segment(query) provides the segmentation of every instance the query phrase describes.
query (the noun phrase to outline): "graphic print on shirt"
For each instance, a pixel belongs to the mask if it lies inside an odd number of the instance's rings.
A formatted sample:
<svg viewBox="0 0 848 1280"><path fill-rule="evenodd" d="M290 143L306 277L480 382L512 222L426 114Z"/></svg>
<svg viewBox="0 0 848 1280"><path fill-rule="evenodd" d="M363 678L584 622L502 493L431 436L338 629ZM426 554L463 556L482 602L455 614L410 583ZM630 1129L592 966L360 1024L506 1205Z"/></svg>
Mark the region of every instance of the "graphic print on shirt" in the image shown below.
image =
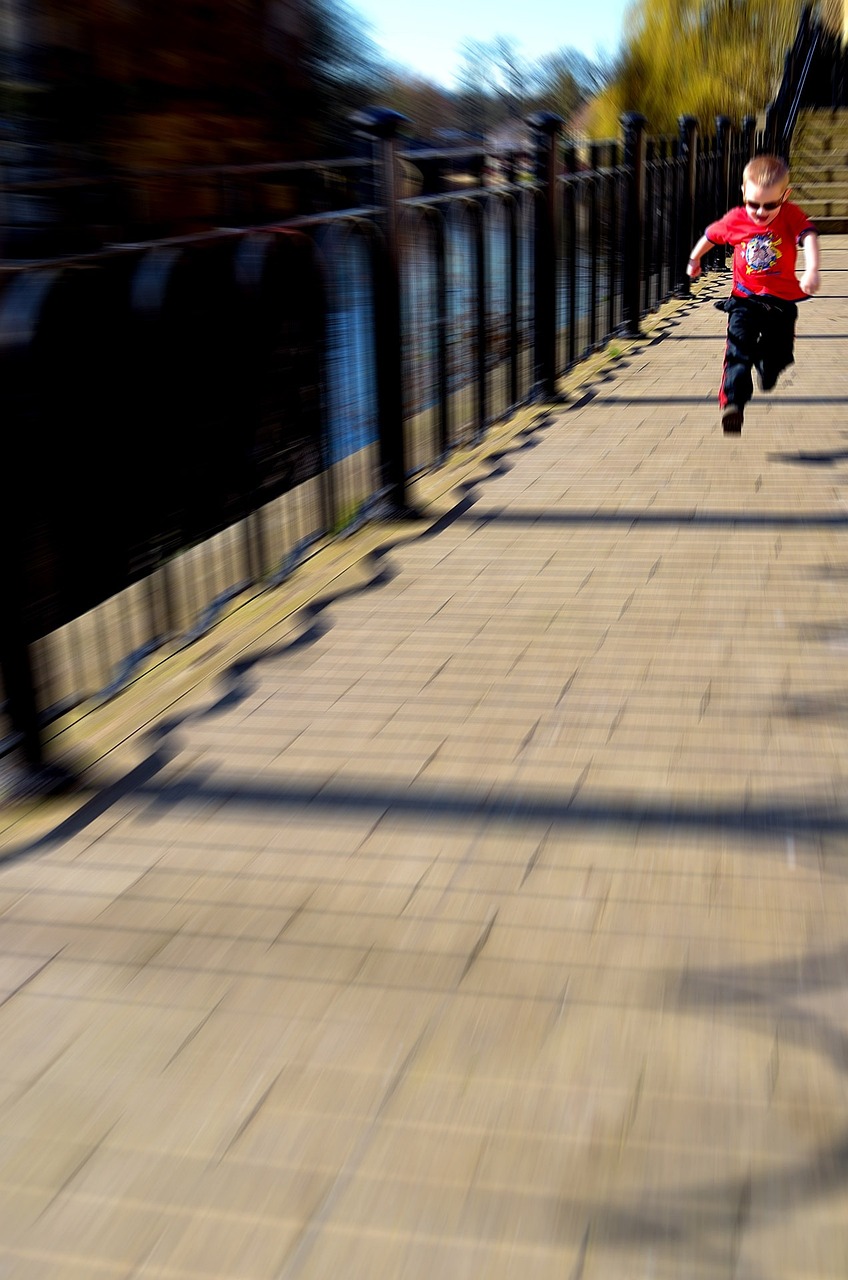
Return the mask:
<svg viewBox="0 0 848 1280"><path fill-rule="evenodd" d="M760 234L752 236L743 246L746 265L746 274L767 272L776 264L782 255L779 248L781 240L767 231Z"/></svg>

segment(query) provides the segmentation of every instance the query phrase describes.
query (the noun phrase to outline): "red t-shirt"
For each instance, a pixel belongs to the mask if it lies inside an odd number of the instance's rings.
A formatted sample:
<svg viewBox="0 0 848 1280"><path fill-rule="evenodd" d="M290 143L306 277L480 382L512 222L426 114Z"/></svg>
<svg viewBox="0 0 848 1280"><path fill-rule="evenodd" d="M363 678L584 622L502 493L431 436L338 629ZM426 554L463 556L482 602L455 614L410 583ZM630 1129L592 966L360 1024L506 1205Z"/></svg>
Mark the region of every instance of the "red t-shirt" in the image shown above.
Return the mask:
<svg viewBox="0 0 848 1280"><path fill-rule="evenodd" d="M734 208L706 228L705 237L715 244L733 245L733 293L739 296L751 295L776 297L788 301L798 301L809 296L802 291L795 274L797 247L808 232L815 232L815 226L800 207L786 201L771 224L762 227L749 217L744 205Z"/></svg>

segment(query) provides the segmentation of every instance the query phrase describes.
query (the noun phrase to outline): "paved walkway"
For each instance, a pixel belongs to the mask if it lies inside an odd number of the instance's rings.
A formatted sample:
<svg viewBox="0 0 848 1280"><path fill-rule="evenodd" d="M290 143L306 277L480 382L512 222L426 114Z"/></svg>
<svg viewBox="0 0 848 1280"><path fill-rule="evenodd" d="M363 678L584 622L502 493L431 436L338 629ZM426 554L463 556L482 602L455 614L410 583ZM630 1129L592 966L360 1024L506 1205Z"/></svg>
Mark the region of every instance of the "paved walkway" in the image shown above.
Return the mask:
<svg viewBox="0 0 848 1280"><path fill-rule="evenodd" d="M440 519L393 531L363 560L351 542L318 595L287 612L292 587L264 601L264 632L252 613L227 622L208 649L242 653L163 712L141 681L114 712L149 724L100 763L111 783L5 822L0 871L0 1179L0 1276L17 1278L216 1277L240 1280L581 1280L839 1277L848 1269L848 238L824 242L825 296L802 307L796 365L772 396L755 398L739 442L721 436L714 399L724 333L716 277L562 408L528 420L474 476L439 500Z"/></svg>

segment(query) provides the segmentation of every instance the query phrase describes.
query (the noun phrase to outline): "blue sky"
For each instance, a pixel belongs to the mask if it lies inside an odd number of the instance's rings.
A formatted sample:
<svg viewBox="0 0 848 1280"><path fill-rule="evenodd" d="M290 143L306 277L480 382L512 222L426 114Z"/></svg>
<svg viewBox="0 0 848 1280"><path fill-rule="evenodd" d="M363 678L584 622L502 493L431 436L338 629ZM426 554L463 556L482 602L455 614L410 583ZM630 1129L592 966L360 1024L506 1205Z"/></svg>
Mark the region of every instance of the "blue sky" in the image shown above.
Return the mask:
<svg viewBox="0 0 848 1280"><path fill-rule="evenodd" d="M461 46L466 39L488 42L498 36L512 37L523 57L531 61L565 46L574 47L592 58L600 52L612 55L618 49L627 0L585 0L582 4L560 0L455 0L350 0L351 7L363 15L369 25L371 37L390 60L407 66L450 88L461 59Z"/></svg>

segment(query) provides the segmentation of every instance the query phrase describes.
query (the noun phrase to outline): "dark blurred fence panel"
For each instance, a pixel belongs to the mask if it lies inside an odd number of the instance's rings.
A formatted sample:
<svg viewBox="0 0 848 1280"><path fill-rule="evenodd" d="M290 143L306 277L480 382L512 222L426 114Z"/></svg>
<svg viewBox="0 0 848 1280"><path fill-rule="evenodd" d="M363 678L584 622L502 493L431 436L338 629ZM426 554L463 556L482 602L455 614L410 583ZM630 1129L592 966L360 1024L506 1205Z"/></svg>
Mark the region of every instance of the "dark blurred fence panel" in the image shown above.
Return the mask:
<svg viewBox="0 0 848 1280"><path fill-rule="evenodd" d="M118 687L142 657L161 645L198 634L232 596L277 570L298 540L324 532L328 523L325 496L327 446L322 405L325 308L314 246L306 236L281 231L211 237L12 272L0 294L0 398L10 452L4 474L6 520L19 565L12 611L20 626L20 641L30 647L38 710L49 717L68 704Z"/></svg>
<svg viewBox="0 0 848 1280"><path fill-rule="evenodd" d="M637 333L640 318L689 285L684 273L688 248L739 181L754 138L724 126L705 139L689 121L678 139L649 142L639 117L627 117L624 144L562 145L556 116L538 117L537 155L402 151L385 112L375 127L373 158L308 167L315 189L290 206L285 165L216 173L215 208L231 214L230 227L46 261L10 262L0 268L0 409L5 427L3 530L7 547L0 653L14 735L37 758L40 727L66 707L116 692L153 652L191 642L235 597L284 579L315 544L376 512L407 514L411 481L526 402L552 394L557 378L617 333ZM268 185L290 217L261 226L231 226L269 213Z"/></svg>

